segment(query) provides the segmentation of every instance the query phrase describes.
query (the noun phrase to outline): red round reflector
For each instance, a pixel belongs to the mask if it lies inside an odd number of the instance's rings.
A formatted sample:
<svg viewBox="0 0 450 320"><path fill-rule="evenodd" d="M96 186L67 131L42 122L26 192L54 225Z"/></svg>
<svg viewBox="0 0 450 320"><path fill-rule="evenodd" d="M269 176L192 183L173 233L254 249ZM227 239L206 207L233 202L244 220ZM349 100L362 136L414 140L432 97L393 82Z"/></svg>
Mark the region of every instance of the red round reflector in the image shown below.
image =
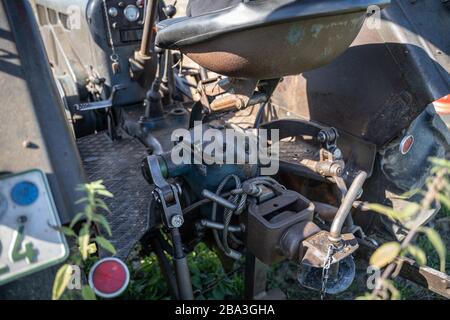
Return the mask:
<svg viewBox="0 0 450 320"><path fill-rule="evenodd" d="M113 298L118 296L127 288L129 281L129 272L127 266L120 260L116 258L104 258L96 263L91 269L89 275L89 284L97 295L104 298Z"/></svg>
<svg viewBox="0 0 450 320"><path fill-rule="evenodd" d="M412 147L414 143L414 136L410 135L408 135L403 138L400 144L400 152L404 155L408 153Z"/></svg>

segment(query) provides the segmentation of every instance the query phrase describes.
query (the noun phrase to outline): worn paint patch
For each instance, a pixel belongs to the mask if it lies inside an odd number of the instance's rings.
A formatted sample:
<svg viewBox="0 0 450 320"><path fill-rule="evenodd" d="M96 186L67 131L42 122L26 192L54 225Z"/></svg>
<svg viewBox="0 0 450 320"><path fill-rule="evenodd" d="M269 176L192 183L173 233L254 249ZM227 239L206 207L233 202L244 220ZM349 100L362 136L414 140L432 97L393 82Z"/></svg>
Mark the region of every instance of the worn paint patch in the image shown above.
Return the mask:
<svg viewBox="0 0 450 320"><path fill-rule="evenodd" d="M322 51L321 55L324 59L325 58L331 55L333 51L333 49L331 47L325 46Z"/></svg>
<svg viewBox="0 0 450 320"><path fill-rule="evenodd" d="M322 24L314 24L311 28L311 32L313 37L316 38L317 38L318 35L324 27L324 25Z"/></svg>
<svg viewBox="0 0 450 320"><path fill-rule="evenodd" d="M325 24L315 24L311 26L311 31L312 37L317 38L320 32L324 29L328 30L329 29L333 29L344 28L348 29L350 28L354 29L355 26L361 26L361 21L365 20L360 18L362 17L356 17L349 20L340 21L327 23ZM337 33L335 38L342 38L341 34Z"/></svg>
<svg viewBox="0 0 450 320"><path fill-rule="evenodd" d="M303 28L298 24L294 24L290 26L289 32L287 38L289 44L295 46L299 45L305 34L304 28Z"/></svg>

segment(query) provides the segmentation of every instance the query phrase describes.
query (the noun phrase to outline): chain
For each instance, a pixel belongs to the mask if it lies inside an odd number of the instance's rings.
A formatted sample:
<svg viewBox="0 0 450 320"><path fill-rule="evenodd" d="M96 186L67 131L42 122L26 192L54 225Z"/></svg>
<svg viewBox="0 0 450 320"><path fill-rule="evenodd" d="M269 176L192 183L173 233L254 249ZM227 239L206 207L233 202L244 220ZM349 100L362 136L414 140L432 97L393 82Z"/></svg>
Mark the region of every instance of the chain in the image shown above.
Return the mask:
<svg viewBox="0 0 450 320"><path fill-rule="evenodd" d="M111 47L112 53L110 57L110 59L112 62L113 69L114 73L118 73L119 63L119 56L116 51L113 38L112 33L108 11L107 7L106 0L103 0L104 14L105 12L106 21L108 36Z"/></svg>
<svg viewBox="0 0 450 320"><path fill-rule="evenodd" d="M333 259L334 247L331 243L328 247L328 251L327 254L322 271L322 285L320 295L322 300L324 299L326 292L327 285L329 276L329 270Z"/></svg>

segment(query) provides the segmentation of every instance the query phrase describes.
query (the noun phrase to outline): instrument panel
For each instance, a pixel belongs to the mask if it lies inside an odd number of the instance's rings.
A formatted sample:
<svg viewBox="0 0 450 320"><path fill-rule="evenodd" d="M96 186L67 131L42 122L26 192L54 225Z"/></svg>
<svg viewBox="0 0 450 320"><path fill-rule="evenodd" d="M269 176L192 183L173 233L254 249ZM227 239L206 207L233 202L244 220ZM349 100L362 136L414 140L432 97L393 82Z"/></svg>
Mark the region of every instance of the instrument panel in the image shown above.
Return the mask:
<svg viewBox="0 0 450 320"><path fill-rule="evenodd" d="M108 0L103 3L106 7L104 11L105 19L108 24L110 35L115 46L128 45L133 43L137 43L142 40L146 5L146 0Z"/></svg>

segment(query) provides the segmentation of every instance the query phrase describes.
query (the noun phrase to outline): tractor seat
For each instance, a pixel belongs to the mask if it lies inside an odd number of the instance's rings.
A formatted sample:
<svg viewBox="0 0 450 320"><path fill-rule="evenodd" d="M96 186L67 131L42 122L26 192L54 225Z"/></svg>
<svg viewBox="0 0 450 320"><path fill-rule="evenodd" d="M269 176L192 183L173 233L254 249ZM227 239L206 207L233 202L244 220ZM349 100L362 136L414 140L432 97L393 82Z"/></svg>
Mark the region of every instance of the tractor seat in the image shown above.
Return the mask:
<svg viewBox="0 0 450 320"><path fill-rule="evenodd" d="M346 50L357 36L363 24L369 7L375 5L382 8L389 4L391 0L255 0L194 17L183 17L161 21L157 27L156 45L161 48L179 50L200 65L214 72L232 77L262 79L270 79L300 73L317 68L328 63Z"/></svg>

